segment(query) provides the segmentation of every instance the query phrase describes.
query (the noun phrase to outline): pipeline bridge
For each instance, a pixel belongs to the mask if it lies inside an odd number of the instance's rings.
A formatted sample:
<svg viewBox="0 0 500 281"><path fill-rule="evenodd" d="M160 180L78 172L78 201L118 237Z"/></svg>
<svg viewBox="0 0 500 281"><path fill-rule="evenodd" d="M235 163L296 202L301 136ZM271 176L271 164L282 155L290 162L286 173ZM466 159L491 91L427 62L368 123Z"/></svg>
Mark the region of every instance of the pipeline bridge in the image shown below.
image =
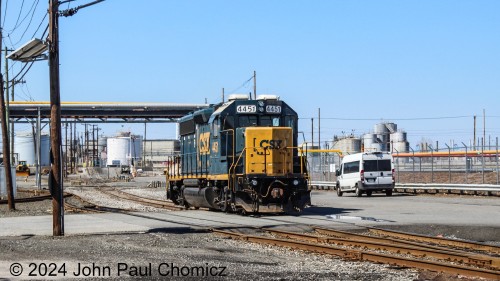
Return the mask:
<svg viewBox="0 0 500 281"><path fill-rule="evenodd" d="M208 104L187 104L165 103L119 102L61 102L61 118L63 123L121 123L125 122L130 123L161 123L176 122L177 119L195 110L208 107ZM49 122L50 118L50 102L46 101L35 101L31 102L19 101L14 101L9 103L9 117L13 123L33 123L38 117L43 124Z"/></svg>

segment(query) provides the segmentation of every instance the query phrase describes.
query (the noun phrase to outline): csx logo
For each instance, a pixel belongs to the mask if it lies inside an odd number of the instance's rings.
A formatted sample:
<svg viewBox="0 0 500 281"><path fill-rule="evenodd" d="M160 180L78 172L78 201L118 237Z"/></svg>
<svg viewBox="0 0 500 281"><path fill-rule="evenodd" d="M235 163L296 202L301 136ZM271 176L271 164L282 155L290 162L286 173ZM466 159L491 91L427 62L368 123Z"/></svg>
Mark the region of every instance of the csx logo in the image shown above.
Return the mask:
<svg viewBox="0 0 500 281"><path fill-rule="evenodd" d="M281 148L282 140L262 140L260 143L260 147L264 148L265 149L279 149Z"/></svg>

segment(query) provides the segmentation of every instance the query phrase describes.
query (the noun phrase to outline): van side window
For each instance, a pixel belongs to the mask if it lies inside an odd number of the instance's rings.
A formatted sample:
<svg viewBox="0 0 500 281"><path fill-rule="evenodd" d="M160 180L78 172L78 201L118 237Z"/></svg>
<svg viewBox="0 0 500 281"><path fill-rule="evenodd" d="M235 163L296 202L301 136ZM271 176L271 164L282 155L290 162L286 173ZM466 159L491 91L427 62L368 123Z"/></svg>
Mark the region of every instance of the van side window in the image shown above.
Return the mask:
<svg viewBox="0 0 500 281"><path fill-rule="evenodd" d="M359 172L360 161L353 161L355 162L350 162L342 164L344 165L344 174L352 173L356 173Z"/></svg>

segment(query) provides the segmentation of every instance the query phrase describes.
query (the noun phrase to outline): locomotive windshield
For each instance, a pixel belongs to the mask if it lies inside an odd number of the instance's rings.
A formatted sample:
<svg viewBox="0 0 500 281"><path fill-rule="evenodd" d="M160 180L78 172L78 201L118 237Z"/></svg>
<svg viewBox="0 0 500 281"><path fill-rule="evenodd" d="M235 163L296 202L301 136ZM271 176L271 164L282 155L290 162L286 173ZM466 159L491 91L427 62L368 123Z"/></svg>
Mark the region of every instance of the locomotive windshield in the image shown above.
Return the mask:
<svg viewBox="0 0 500 281"><path fill-rule="evenodd" d="M277 127L281 126L281 120L280 116L272 115L274 116L262 115L243 115L238 118L239 123L239 127L264 126L262 127Z"/></svg>

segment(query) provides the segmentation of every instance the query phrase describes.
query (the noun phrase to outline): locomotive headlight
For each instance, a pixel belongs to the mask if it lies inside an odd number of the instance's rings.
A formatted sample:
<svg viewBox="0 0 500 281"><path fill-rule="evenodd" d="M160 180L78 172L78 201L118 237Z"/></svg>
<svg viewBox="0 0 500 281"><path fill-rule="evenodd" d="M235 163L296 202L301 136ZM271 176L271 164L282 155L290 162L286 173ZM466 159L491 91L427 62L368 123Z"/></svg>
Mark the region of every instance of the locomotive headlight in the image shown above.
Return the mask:
<svg viewBox="0 0 500 281"><path fill-rule="evenodd" d="M256 179L252 179L251 183L253 186L257 186L258 185L258 181Z"/></svg>
<svg viewBox="0 0 500 281"><path fill-rule="evenodd" d="M295 179L294 181L293 179L293 185L297 186L299 184L299 180Z"/></svg>

